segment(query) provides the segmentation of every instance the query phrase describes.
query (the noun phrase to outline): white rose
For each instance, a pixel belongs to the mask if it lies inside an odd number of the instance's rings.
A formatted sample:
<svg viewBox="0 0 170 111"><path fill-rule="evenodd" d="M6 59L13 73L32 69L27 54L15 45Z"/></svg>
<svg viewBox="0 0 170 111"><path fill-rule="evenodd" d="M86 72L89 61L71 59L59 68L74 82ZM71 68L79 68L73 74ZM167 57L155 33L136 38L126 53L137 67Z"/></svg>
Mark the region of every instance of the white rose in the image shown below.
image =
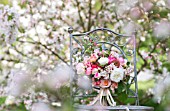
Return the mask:
<svg viewBox="0 0 170 111"><path fill-rule="evenodd" d="M78 74L84 74L85 72L85 67L83 63L78 63L76 67L77 73Z"/></svg>
<svg viewBox="0 0 170 111"><path fill-rule="evenodd" d="M109 59L105 57L101 57L98 61L100 65L104 66L104 65L108 64L109 60Z"/></svg>
<svg viewBox="0 0 170 111"><path fill-rule="evenodd" d="M121 79L122 81L124 76L124 72L123 68L116 68L116 66L112 72L111 71L110 79L115 82L120 82Z"/></svg>

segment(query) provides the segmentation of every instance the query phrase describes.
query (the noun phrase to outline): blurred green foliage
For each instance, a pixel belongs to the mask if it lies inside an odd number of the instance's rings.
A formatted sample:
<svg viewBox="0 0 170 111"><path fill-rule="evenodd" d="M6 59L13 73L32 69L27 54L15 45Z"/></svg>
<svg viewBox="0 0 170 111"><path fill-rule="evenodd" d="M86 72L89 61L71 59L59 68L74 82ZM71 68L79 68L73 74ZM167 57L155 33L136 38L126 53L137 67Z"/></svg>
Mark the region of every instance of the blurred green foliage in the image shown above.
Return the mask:
<svg viewBox="0 0 170 111"><path fill-rule="evenodd" d="M0 4L9 5L10 5L10 4L9 0L0 0Z"/></svg>

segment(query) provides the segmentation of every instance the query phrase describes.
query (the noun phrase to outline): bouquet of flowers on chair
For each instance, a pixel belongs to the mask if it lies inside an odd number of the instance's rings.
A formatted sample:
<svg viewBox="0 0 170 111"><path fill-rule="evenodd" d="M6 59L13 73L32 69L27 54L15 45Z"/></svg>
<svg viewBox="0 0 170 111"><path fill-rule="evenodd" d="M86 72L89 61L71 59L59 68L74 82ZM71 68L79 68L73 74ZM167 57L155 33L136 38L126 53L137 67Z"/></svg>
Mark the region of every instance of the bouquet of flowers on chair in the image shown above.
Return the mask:
<svg viewBox="0 0 170 111"><path fill-rule="evenodd" d="M96 49L95 49L93 53L89 56L86 56L81 62L77 63L76 68L77 74L83 75L87 75L91 79L93 88L97 88L100 89L98 94L93 101L91 101L89 105L94 105L99 100L101 105L105 105L116 106L116 102L114 100L112 96L112 93L115 93L115 90L119 88L118 82L127 82L127 76L131 76L129 75L132 71L132 68L130 71L129 66L129 62L116 51L107 51ZM105 101L103 101L103 97L105 97Z"/></svg>

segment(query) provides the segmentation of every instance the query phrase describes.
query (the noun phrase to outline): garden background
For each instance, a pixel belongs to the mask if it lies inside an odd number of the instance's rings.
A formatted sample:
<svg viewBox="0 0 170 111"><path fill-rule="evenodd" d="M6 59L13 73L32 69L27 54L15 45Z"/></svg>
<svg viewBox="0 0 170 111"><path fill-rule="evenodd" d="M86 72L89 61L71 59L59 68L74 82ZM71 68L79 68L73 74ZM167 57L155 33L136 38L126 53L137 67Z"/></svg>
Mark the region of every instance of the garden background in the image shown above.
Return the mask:
<svg viewBox="0 0 170 111"><path fill-rule="evenodd" d="M57 109L63 111L71 111L69 103L69 75L70 69L68 68L69 60L69 35L67 30L70 25L74 28L74 32L84 32L101 27L110 28L116 32L131 35L136 29L137 33L137 66L138 80L140 105L151 106L155 108L155 111L170 111L170 38L170 0L0 0L0 111L54 111ZM125 101L122 97L122 103L129 103L129 101Z"/></svg>

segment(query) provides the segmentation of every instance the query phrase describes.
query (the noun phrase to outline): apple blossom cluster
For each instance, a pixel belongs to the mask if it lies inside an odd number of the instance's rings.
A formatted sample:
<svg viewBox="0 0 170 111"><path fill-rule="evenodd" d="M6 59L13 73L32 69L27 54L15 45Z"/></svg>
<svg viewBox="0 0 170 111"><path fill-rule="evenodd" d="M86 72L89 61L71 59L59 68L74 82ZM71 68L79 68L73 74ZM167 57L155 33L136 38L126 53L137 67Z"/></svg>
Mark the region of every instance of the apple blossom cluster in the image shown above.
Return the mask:
<svg viewBox="0 0 170 111"><path fill-rule="evenodd" d="M170 90L170 80L169 82L170 78L170 73L167 68L163 68L163 72L161 76L157 76L157 82L154 88L153 87L154 96L154 100L158 103L160 104L164 99L166 102L166 98L164 97L169 97L170 95L169 91L170 92L169 88Z"/></svg>
<svg viewBox="0 0 170 111"><path fill-rule="evenodd" d="M5 42L5 43L10 44L11 44L16 40L18 32L18 23L19 15L16 10L12 7L7 6L9 5L5 6L0 4L0 42L6 41Z"/></svg>
<svg viewBox="0 0 170 111"><path fill-rule="evenodd" d="M77 74L82 75L86 74L85 75L90 77L92 81L92 85L93 87L102 88L110 88L112 91L113 93L118 87L118 83L125 80L123 79L126 79L126 76L129 76L127 72L128 67L128 63L127 60L120 56L117 52L113 51L111 51L108 55L107 52L103 50L104 51L97 50L95 48L94 53L92 53L90 57L85 57L85 59L81 62L79 62L76 66ZM130 71L129 73L131 73Z"/></svg>

